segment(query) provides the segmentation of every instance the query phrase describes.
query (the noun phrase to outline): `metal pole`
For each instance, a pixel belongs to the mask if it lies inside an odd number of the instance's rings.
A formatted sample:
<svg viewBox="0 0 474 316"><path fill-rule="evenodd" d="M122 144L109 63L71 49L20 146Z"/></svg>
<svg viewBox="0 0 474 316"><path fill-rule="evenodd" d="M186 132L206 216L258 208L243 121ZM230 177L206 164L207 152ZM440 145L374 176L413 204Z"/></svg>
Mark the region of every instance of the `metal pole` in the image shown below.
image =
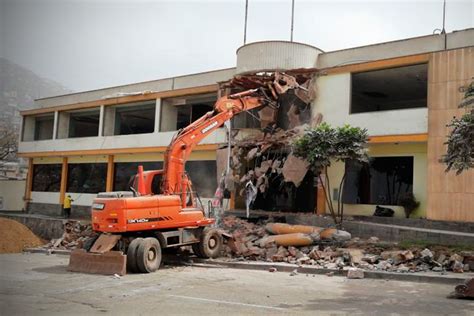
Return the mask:
<svg viewBox="0 0 474 316"><path fill-rule="evenodd" d="M295 0L292 0L292 4L291 21L291 30L290 41L293 42L293 38L294 22L294 10Z"/></svg>
<svg viewBox="0 0 474 316"><path fill-rule="evenodd" d="M443 25L442 29L441 34L445 34L446 33L445 28L445 24L446 8L446 0L444 0L443 5Z"/></svg>
<svg viewBox="0 0 474 316"><path fill-rule="evenodd" d="M248 11L248 0L245 0L245 14L244 31L244 39L243 43L245 46L246 42L247 27Z"/></svg>

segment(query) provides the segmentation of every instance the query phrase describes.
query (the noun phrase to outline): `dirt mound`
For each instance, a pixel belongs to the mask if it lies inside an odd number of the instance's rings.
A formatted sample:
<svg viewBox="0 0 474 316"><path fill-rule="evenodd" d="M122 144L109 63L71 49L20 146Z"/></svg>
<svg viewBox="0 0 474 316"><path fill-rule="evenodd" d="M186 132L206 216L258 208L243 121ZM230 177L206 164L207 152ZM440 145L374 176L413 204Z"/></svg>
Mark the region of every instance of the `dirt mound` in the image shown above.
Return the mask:
<svg viewBox="0 0 474 316"><path fill-rule="evenodd" d="M24 248L32 247L36 247L44 244L44 242L32 232L32 231L22 224L16 221L4 218L0 218L0 253L17 253L22 252Z"/></svg>

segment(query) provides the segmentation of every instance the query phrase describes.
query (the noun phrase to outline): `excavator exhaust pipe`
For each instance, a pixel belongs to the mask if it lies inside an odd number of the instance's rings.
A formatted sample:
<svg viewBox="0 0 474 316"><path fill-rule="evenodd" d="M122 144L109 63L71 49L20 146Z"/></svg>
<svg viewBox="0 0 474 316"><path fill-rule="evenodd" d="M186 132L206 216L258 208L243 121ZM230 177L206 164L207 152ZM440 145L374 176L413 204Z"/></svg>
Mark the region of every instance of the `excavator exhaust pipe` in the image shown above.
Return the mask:
<svg viewBox="0 0 474 316"><path fill-rule="evenodd" d="M69 262L68 271L93 274L112 275L116 274L121 276L126 274L126 256L120 251L111 251L120 239L121 235L102 234L93 244L89 252L84 249L76 249L71 253Z"/></svg>

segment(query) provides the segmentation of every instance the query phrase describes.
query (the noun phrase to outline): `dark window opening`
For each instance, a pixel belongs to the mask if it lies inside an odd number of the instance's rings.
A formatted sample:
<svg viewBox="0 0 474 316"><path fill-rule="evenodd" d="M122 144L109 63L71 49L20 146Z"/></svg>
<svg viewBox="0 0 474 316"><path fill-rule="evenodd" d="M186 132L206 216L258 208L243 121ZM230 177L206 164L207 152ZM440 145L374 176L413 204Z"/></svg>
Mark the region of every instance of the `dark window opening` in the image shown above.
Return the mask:
<svg viewBox="0 0 474 316"><path fill-rule="evenodd" d="M114 135L122 135L135 134L152 133L154 132L155 120L155 102L146 105L134 106L120 107L116 109L115 120L115 130Z"/></svg>
<svg viewBox="0 0 474 316"><path fill-rule="evenodd" d="M122 162L114 164L114 178L113 191L130 191L131 181L138 171L138 166L142 165L145 171L152 170L160 170L163 166L163 162ZM158 194L160 191L159 186L160 188L161 176L155 176L152 183L152 189L153 193Z"/></svg>
<svg viewBox="0 0 474 316"><path fill-rule="evenodd" d="M373 204L398 205L399 198L405 193L413 192L413 173L414 157L377 157L371 159L368 164L364 164L352 161L346 162L346 177L344 185L343 198L343 202L349 204Z"/></svg>
<svg viewBox="0 0 474 316"><path fill-rule="evenodd" d="M107 163L85 163L83 164L68 164L68 176L67 187L66 191L73 193L93 193L93 194L106 191L106 187Z"/></svg>
<svg viewBox="0 0 474 316"><path fill-rule="evenodd" d="M59 192L60 190L62 164L34 164L33 167L32 191L45 192Z"/></svg>
<svg viewBox="0 0 474 316"><path fill-rule="evenodd" d="M402 109L427 107L427 82L428 64L415 65L357 73L351 75L352 94L351 107L351 113L358 113Z"/></svg>
<svg viewBox="0 0 474 316"><path fill-rule="evenodd" d="M98 110L94 110L96 111L80 112L74 113L70 113L69 124L69 131L68 135L70 138L79 137L85 137L98 136L99 126L99 120L100 114Z"/></svg>
<svg viewBox="0 0 474 316"><path fill-rule="evenodd" d="M51 139L53 138L54 116L55 115L47 115L49 116L44 116L36 117L35 120L34 136L34 140L44 140Z"/></svg>
<svg viewBox="0 0 474 316"><path fill-rule="evenodd" d="M197 192L200 197L210 198L213 197L215 192L217 188L217 166L215 160L208 160L204 161L187 161L185 167L187 173L192 182L193 190Z"/></svg>
<svg viewBox="0 0 474 316"><path fill-rule="evenodd" d="M193 104L189 105L178 106L177 111L177 120L176 129L178 130L184 128L204 115L208 112L213 110L213 105L207 104Z"/></svg>

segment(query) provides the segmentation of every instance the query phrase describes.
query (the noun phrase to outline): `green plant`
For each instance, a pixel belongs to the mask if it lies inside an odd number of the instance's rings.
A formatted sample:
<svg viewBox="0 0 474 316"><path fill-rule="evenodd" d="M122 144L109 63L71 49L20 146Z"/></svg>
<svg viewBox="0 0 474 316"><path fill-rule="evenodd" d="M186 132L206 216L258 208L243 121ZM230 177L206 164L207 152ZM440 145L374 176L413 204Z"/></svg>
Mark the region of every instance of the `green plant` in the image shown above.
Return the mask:
<svg viewBox="0 0 474 316"><path fill-rule="evenodd" d="M451 130L445 143L447 146L447 152L440 160L447 165L446 171L455 170L457 175L458 175L464 171L474 167L474 108L472 108L474 103L474 82L471 82L466 91L463 100L459 106L461 108L465 108L472 107L471 111L466 113L460 118L454 117L451 122L447 125Z"/></svg>
<svg viewBox="0 0 474 316"><path fill-rule="evenodd" d="M409 192L407 192L400 196L398 200L398 204L404 208L404 211L407 219L408 219L413 212L415 210L419 207L420 203L421 202L417 201L413 193Z"/></svg>
<svg viewBox="0 0 474 316"><path fill-rule="evenodd" d="M366 145L368 140L367 130L347 125L340 127L331 127L328 123L323 123L313 129L308 129L305 134L296 140L293 145L294 154L299 157L306 159L310 164L312 170L318 176L324 191L327 204L332 217L337 225L341 225L343 218L343 208L342 197L344 186L345 172L340 182L337 200L337 210L335 210L331 195L329 179L327 170L333 162L339 161L346 162L349 160L354 160L364 162L368 162L367 147ZM325 174L325 182L322 178L321 174Z"/></svg>

